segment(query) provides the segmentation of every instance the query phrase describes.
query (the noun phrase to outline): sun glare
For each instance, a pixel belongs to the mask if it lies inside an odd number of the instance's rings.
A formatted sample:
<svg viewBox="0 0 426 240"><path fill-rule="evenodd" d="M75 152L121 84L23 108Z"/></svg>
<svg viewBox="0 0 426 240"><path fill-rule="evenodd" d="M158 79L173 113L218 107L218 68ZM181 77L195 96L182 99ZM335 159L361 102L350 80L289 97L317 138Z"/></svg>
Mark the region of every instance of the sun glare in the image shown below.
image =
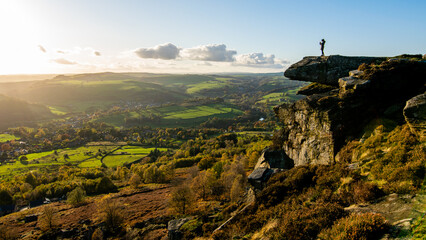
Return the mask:
<svg viewBox="0 0 426 240"><path fill-rule="evenodd" d="M42 51L38 47L39 42L41 39L41 33L37 27L37 20L33 14L31 14L31 6L22 3L18 1L4 1L0 3L0 23L2 34L2 38L0 48L0 64L2 67L0 70L0 74L40 73L48 71L48 62Z"/></svg>

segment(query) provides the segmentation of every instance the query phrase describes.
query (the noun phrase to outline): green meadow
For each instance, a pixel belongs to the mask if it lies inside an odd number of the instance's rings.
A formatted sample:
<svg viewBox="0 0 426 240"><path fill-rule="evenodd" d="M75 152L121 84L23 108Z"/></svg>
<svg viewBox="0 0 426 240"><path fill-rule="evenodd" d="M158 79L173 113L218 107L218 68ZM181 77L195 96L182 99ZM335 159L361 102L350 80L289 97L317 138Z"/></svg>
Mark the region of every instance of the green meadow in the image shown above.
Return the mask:
<svg viewBox="0 0 426 240"><path fill-rule="evenodd" d="M13 140L19 140L19 138L13 135L7 134L0 134L0 143L2 143Z"/></svg>

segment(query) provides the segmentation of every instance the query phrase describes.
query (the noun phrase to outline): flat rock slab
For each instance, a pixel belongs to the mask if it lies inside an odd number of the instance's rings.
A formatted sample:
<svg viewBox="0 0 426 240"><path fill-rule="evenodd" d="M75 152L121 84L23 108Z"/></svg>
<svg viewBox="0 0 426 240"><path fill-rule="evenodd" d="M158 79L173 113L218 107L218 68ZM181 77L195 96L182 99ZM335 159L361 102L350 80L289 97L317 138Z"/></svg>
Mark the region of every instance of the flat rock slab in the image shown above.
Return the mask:
<svg viewBox="0 0 426 240"><path fill-rule="evenodd" d="M338 79L347 76L351 70L355 70L363 63L369 64L373 62L378 62L385 61L386 57L370 57L360 56L354 57L335 55L329 56L320 56L322 57L311 56L305 57L300 61L292 65L285 71L284 76L285 76L292 80L296 80L314 82L335 86L339 85Z"/></svg>

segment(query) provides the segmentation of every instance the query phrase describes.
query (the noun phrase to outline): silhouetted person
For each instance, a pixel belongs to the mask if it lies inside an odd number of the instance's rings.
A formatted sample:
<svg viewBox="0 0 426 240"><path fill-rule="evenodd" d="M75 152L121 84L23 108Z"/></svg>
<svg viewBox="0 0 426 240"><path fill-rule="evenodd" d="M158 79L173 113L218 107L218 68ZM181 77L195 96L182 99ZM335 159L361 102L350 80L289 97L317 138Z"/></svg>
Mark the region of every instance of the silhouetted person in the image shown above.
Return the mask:
<svg viewBox="0 0 426 240"><path fill-rule="evenodd" d="M324 56L324 50L325 42L326 42L323 38L320 43L319 41L319 43L321 47L320 47L322 55L321 53L321 56Z"/></svg>

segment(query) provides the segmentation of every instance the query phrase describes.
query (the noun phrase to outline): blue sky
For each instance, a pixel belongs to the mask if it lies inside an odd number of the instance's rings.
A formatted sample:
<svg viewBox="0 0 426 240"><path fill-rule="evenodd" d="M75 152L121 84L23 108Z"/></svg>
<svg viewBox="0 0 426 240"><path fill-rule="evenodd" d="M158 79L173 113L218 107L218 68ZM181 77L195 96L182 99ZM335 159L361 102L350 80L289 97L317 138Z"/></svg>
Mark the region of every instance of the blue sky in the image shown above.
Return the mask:
<svg viewBox="0 0 426 240"><path fill-rule="evenodd" d="M278 72L307 55L320 55L318 42L324 37L326 41L325 54L391 56L406 53L426 53L426 17L426 1L344 1L284 1L183 1L164 1L60 0L16 0L11 1L0 1L0 26L3 30L0 63L3 67L0 74L97 72L109 71L174 72L185 73L198 72Z"/></svg>

